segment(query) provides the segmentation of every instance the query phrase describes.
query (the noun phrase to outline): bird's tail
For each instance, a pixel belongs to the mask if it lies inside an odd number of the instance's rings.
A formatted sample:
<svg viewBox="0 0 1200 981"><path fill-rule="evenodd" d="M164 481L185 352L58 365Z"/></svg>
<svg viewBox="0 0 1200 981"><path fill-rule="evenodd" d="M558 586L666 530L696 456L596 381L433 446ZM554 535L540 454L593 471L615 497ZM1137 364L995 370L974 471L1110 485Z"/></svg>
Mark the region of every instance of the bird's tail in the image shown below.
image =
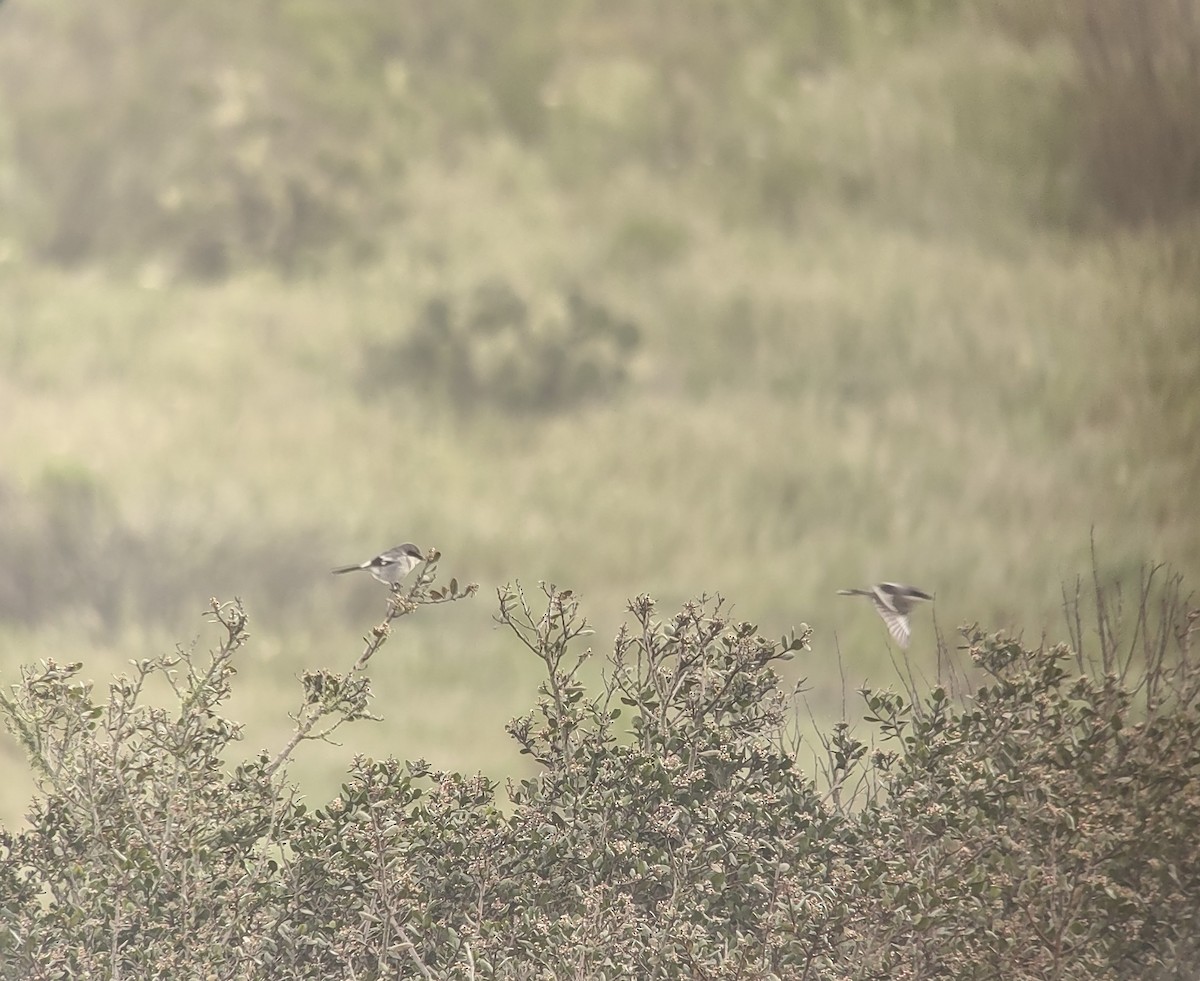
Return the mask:
<svg viewBox="0 0 1200 981"><path fill-rule="evenodd" d="M362 569L364 567L360 565L353 565L339 568L337 568L331 571L331 574L342 574Z"/></svg>
<svg viewBox="0 0 1200 981"><path fill-rule="evenodd" d="M838 589L838 595L863 595L870 596L875 595L869 590L853 588L851 589Z"/></svg>

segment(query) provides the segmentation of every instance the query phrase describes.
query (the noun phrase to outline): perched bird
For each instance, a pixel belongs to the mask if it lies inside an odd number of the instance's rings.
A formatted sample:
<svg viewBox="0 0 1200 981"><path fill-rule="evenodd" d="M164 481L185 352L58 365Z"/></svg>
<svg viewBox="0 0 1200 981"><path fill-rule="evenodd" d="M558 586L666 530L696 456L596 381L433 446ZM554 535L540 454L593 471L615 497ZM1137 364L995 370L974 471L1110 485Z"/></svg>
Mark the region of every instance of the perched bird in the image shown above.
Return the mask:
<svg viewBox="0 0 1200 981"><path fill-rule="evenodd" d="M907 648L910 637L910 629L908 614L919 600L932 600L933 596L912 586L888 582L884 582L867 589L845 589L837 591L839 595L861 595L869 597L891 633L901 647Z"/></svg>
<svg viewBox="0 0 1200 981"><path fill-rule="evenodd" d="M379 581L389 585L398 584L419 564L426 558L414 543L404 543L381 553L369 560L360 564L343 567L332 570L332 574L340 574L360 570L368 570Z"/></svg>

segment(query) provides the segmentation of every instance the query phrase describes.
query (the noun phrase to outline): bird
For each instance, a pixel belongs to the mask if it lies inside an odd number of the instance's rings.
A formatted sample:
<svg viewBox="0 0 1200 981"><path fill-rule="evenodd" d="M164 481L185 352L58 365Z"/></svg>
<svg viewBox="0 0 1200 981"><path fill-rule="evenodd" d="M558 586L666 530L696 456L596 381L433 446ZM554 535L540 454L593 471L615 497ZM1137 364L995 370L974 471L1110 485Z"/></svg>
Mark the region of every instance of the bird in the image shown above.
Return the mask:
<svg viewBox="0 0 1200 981"><path fill-rule="evenodd" d="M910 636L910 628L908 614L920 600L932 600L934 596L912 586L888 582L882 582L868 589L846 589L838 590L838 595L861 595L869 597L892 635L903 649L908 647Z"/></svg>
<svg viewBox="0 0 1200 981"><path fill-rule="evenodd" d="M383 583L390 585L398 584L419 564L425 560L425 556L415 544L408 542L387 550L360 564L333 569L331 574L342 574L359 570L369 570L374 578Z"/></svg>

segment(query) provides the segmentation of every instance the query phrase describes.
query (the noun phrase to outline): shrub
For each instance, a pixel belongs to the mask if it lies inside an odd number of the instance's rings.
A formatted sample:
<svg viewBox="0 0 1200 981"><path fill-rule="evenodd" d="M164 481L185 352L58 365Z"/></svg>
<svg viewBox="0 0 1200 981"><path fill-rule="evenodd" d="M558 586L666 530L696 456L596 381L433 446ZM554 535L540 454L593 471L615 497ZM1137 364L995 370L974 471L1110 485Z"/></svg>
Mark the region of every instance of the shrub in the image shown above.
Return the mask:
<svg viewBox="0 0 1200 981"><path fill-rule="evenodd" d="M370 718L367 663L387 638L393 622L420 607L470 596L476 587L433 589L437 556L434 552L408 589L393 593L384 621L369 633L362 653L348 673L310 672L302 676L303 695L292 737L274 758L264 754L227 772L221 759L240 735L240 726L216 714L236 674L236 657L247 641L247 618L238 604L211 603L210 619L224 632L219 647L206 656L187 650L135 663L133 674L115 679L104 701L94 700L91 685L78 679L82 664L48 662L24 672L12 695L0 695L0 712L27 752L44 792L30 812L31 830L18 835L0 833L0 977L13 978L209 976L253 978L259 941L290 930L283 920L281 869L291 868L294 838L300 841L306 810L283 781L284 768L301 741L327 738L344 723ZM171 711L148 703L147 687L164 681L174 696Z"/></svg>
<svg viewBox="0 0 1200 981"><path fill-rule="evenodd" d="M1200 861L1193 844L1200 831L1200 713L1195 702L1197 676L1145 715L1131 710L1134 694L1113 673L1096 679L1069 671L1074 655L1065 645L1028 651L1013 640L975 630L967 632L969 656L994 677L964 709L954 707L943 689L935 689L921 707L872 692L867 701L883 723L902 736L903 750L876 756L887 808L871 808L863 818L875 847L863 861L881 887L872 897L878 922L891 921L874 941L880 970L893 973L908 965L919 976L1039 978L1128 976L1172 961L1174 948L1197 937Z"/></svg>
<svg viewBox="0 0 1200 981"><path fill-rule="evenodd" d="M575 288L540 305L526 299L505 282L494 280L479 284L464 302L443 292L427 302L406 336L399 342L368 352L369 389L385 388L389 383L417 386L442 397L457 409L498 408L515 412L550 412L612 395L627 379L640 334L637 326Z"/></svg>
<svg viewBox="0 0 1200 981"><path fill-rule="evenodd" d="M1200 865L1193 844L1200 832L1200 673L1190 651L1200 612L1171 604L1154 637L1169 637L1173 652L1134 671L1077 675L1067 647L1033 649L968 627L966 650L987 679L971 698L864 690L871 721L887 747L872 754L844 723L826 740L827 772L822 786L798 770L786 725L791 708L775 667L809 645L808 627L776 641L729 617L723 601L698 601L663 619L646 596L632 601L596 692L581 681L592 650L577 645L588 629L573 593L548 585L536 605L519 587L500 590L498 618L545 668L538 705L507 728L542 770L509 790L503 807L491 780L441 772L427 764L356 758L340 795L319 810L307 810L286 783L285 766L299 743L371 714L365 668L398 617L474 591L435 588L432 560L410 588L397 592L350 673L307 673L296 732L283 749L227 770L220 761L239 731L216 712L229 690L246 623L239 607L212 605L226 639L209 659L188 653L141 663L97 705L74 665L31 668L0 706L40 773L44 797L35 803L30 830L0 837L0 975L15 978L135 975L139 977L706 978L1017 978L1182 977L1195 954ZM144 705L144 685L155 674L172 681L177 698L170 711Z"/></svg>

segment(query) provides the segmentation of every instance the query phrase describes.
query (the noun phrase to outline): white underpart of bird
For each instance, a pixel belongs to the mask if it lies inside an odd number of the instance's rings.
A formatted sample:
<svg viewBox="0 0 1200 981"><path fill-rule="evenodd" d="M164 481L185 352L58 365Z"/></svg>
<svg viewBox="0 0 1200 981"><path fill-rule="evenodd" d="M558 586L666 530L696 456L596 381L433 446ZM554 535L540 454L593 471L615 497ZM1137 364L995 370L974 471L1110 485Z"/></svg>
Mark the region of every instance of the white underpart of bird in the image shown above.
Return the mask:
<svg viewBox="0 0 1200 981"><path fill-rule="evenodd" d="M903 584L884 582L867 589L844 589L838 591L839 595L863 595L871 599L876 610L887 626L889 631L902 648L907 648L910 640L911 630L908 615L918 601L932 600L933 596L915 587Z"/></svg>
<svg viewBox="0 0 1200 981"><path fill-rule="evenodd" d="M362 570L367 570L379 581L389 585L393 585L403 580L426 557L414 543L405 543L387 550L360 564L342 567L332 570L333 575Z"/></svg>

